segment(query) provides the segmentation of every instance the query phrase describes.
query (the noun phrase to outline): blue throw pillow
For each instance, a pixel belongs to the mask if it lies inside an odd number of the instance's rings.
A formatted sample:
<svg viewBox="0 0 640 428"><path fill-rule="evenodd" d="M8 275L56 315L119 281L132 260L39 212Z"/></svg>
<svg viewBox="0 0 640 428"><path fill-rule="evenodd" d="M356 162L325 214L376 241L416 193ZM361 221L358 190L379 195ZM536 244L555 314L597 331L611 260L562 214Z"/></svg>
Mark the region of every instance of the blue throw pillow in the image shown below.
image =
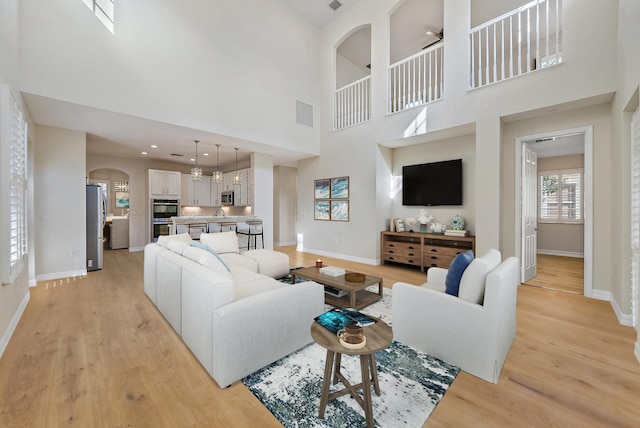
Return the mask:
<svg viewBox="0 0 640 428"><path fill-rule="evenodd" d="M214 255L222 264L226 269L226 270L230 272L230 268L228 266L212 248L205 244L202 244L201 242L193 240L190 243L191 246L199 248L207 251Z"/></svg>
<svg viewBox="0 0 640 428"><path fill-rule="evenodd" d="M460 281L465 270L474 259L474 255L472 250L467 250L466 252L458 254L454 259L448 269L448 272L445 281L446 293L454 296L458 296Z"/></svg>

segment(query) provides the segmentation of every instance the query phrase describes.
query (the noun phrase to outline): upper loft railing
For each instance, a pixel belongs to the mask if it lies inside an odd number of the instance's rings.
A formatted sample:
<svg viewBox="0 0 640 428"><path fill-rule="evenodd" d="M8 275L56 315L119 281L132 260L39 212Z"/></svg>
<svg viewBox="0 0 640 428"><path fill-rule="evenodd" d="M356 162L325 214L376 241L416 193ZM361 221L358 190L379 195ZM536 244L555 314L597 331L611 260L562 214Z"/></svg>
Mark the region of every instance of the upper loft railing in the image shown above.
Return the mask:
<svg viewBox="0 0 640 428"><path fill-rule="evenodd" d="M388 71L388 102L387 113L390 114L408 109L441 99L443 95L443 76L444 64L443 60L444 48L445 43L441 42L429 48L391 65Z"/></svg>
<svg viewBox="0 0 640 428"><path fill-rule="evenodd" d="M470 30L470 45L471 59L470 88L477 88L562 62L561 38L562 34L561 15L561 0L535 0L523 6Z"/></svg>
<svg viewBox="0 0 640 428"><path fill-rule="evenodd" d="M371 114L370 83L371 77L368 76L336 90L334 94L334 130L338 130L371 120Z"/></svg>

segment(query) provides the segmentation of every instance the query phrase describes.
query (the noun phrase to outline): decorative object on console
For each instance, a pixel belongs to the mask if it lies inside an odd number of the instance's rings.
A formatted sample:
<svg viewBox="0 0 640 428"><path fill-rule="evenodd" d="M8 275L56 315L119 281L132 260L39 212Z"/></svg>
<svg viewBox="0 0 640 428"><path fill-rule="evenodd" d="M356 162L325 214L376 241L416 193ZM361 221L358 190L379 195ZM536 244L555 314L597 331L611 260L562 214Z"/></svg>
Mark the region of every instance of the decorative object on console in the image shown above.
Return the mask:
<svg viewBox="0 0 640 428"><path fill-rule="evenodd" d="M399 218L395 219L395 231L400 232L404 232L405 230L403 220Z"/></svg>
<svg viewBox="0 0 640 428"><path fill-rule="evenodd" d="M437 222L435 223L430 224L429 228L431 232L431 233L438 234L443 234L446 229L446 225Z"/></svg>
<svg viewBox="0 0 640 428"><path fill-rule="evenodd" d="M423 233L427 233L428 229L428 223L429 223L434 220L434 216L428 214L426 210L425 209L421 209L418 217L416 218L417 222L421 224L420 228L420 232Z"/></svg>
<svg viewBox="0 0 640 428"><path fill-rule="evenodd" d="M455 216L451 218L451 229L456 230L464 230L464 227L465 223L463 217L462 217L457 214Z"/></svg>
<svg viewBox="0 0 640 428"><path fill-rule="evenodd" d="M413 228L413 227L417 222L416 218L410 217L406 219L405 219L404 223L406 224L408 230L406 231L414 231Z"/></svg>
<svg viewBox="0 0 640 428"><path fill-rule="evenodd" d="M447 229L446 231L445 229L444 235L449 236L463 237L468 236L468 230L459 230Z"/></svg>

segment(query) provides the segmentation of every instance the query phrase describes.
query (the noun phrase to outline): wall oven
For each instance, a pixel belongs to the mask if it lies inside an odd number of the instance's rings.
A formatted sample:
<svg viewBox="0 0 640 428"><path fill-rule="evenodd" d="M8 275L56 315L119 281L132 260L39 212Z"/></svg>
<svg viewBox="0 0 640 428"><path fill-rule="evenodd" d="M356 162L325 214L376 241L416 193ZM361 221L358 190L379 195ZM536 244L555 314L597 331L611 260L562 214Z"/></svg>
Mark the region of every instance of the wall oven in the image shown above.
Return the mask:
<svg viewBox="0 0 640 428"><path fill-rule="evenodd" d="M179 200L161 199L153 199L151 206L151 241L156 242L159 236L165 235L169 235L171 223L172 225L171 217L179 216Z"/></svg>

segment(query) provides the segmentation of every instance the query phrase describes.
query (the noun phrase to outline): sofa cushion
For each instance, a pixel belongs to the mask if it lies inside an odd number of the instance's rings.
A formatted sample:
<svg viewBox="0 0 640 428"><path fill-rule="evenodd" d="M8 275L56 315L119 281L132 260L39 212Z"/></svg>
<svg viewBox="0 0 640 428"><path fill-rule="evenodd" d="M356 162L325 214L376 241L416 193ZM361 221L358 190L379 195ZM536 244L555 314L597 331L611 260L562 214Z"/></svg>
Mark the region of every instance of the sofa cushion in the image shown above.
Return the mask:
<svg viewBox="0 0 640 428"><path fill-rule="evenodd" d="M192 246L188 246L183 252L183 256L203 266L228 278L231 278L231 274L225 264L216 256L210 252L203 249Z"/></svg>
<svg viewBox="0 0 640 428"><path fill-rule="evenodd" d="M231 275L234 281L235 287L235 294L237 300L257 294L269 291L287 286L287 285L267 276L252 271L242 266L231 266Z"/></svg>
<svg viewBox="0 0 640 428"><path fill-rule="evenodd" d="M477 304L482 304L484 299L484 293L487 274L491 271L489 263L485 258L475 258L463 273L460 283L459 290L459 298Z"/></svg>
<svg viewBox="0 0 640 428"><path fill-rule="evenodd" d="M158 237L157 243L162 246L167 247L169 242L174 241L181 241L187 243L187 244L192 240L190 235L188 233L184 233L182 234L162 235Z"/></svg>
<svg viewBox="0 0 640 428"><path fill-rule="evenodd" d="M192 241L190 244L191 246L202 249L209 252L210 253L215 256L226 269L227 271L231 271L228 265L224 262L216 252L207 245L197 241Z"/></svg>
<svg viewBox="0 0 640 428"><path fill-rule="evenodd" d="M489 249L485 254L480 257L481 258L485 260L488 264L489 270L491 271L501 263L501 252L495 249Z"/></svg>
<svg viewBox="0 0 640 428"><path fill-rule="evenodd" d="M233 253L239 253L239 249L238 238L235 231L227 231L229 232L207 233L200 234L200 241L208 246L218 254Z"/></svg>
<svg viewBox="0 0 640 428"><path fill-rule="evenodd" d="M445 292L454 296L458 296L460 282L464 272L474 259L473 250L468 250L465 252L457 255L449 266L445 281Z"/></svg>
<svg viewBox="0 0 640 428"><path fill-rule="evenodd" d="M234 266L241 266L246 268L254 272L258 272L258 262L250 258L240 254L234 253L220 253L219 256L226 264L232 268Z"/></svg>
<svg viewBox="0 0 640 428"><path fill-rule="evenodd" d="M289 256L286 254L281 252L264 249L252 249L254 250L243 251L241 254L256 261L258 265L258 272L264 275L274 278L281 278L289 274Z"/></svg>
<svg viewBox="0 0 640 428"><path fill-rule="evenodd" d="M189 247L189 244L181 240L172 240L167 243L167 248L177 254L182 255L185 249L185 248Z"/></svg>

